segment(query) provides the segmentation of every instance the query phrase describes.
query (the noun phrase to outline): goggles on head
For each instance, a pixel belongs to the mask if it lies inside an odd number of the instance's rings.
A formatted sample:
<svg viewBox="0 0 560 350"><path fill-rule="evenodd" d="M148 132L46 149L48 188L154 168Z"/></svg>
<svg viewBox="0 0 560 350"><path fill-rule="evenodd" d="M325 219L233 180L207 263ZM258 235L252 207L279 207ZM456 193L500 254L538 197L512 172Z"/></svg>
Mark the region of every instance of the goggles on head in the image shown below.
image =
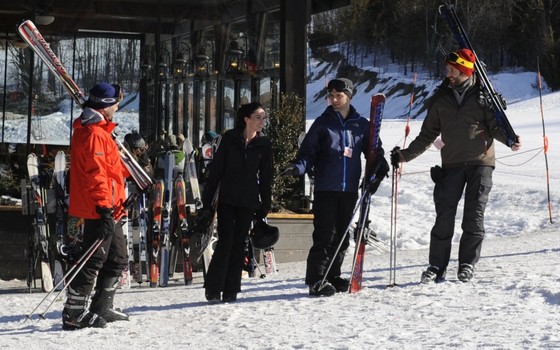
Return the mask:
<svg viewBox="0 0 560 350"><path fill-rule="evenodd" d="M123 92L122 94L121 86L117 84L112 85L115 90L115 97L111 97L99 98L91 94L89 94L88 100L98 103L114 104L121 101L123 97Z"/></svg>
<svg viewBox="0 0 560 350"><path fill-rule="evenodd" d="M339 92L343 92L346 91L351 93L352 95L353 91L353 88L349 86L344 81L336 79L329 81L328 85L327 86L327 91L332 91L330 90L334 89Z"/></svg>
<svg viewBox="0 0 560 350"><path fill-rule="evenodd" d="M469 69L474 69L474 63L466 60L464 59L455 52L451 52L446 56L446 60L449 62L458 64L465 67Z"/></svg>

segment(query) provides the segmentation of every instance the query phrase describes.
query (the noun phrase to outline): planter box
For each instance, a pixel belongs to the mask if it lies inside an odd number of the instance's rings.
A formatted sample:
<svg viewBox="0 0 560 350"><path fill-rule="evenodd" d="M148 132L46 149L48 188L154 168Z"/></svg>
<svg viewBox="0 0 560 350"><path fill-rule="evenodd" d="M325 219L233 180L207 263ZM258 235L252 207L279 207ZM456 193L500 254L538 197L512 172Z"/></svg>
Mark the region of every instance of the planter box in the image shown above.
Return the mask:
<svg viewBox="0 0 560 350"><path fill-rule="evenodd" d="M281 263L287 262L306 261L309 250L312 244L313 218L313 214L281 214L273 213L268 216L268 223L279 228L280 234L279 241L274 247L276 262Z"/></svg>
<svg viewBox="0 0 560 350"><path fill-rule="evenodd" d="M17 279L26 280L28 269L28 260L26 256L26 251L29 244L29 238L33 228L31 224L32 217L22 215L22 208L19 206L0 206L0 221L2 224L0 228L0 279L6 280Z"/></svg>

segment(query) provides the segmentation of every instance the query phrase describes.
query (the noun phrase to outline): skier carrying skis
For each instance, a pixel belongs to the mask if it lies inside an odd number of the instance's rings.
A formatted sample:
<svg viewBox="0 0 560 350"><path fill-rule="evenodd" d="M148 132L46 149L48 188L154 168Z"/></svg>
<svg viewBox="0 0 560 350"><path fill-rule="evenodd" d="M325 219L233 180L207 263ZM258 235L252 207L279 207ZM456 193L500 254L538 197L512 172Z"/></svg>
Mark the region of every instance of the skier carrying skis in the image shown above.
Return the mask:
<svg viewBox="0 0 560 350"><path fill-rule="evenodd" d="M465 195L462 225L463 233L461 237L459 249L459 263L457 276L460 281L469 282L473 276L474 268L479 259L482 242L485 234L484 223L485 208L492 185L492 173L495 166L495 156L494 139L506 144L506 140L498 125L493 113L481 97L480 83L474 74L475 56L471 50L464 48L447 54L445 61L448 74L429 102L427 116L424 121L419 134L406 149L394 148L391 153L391 163L395 168L399 168L399 163L413 160L429 148L432 143L441 151L442 167L436 166L431 169L432 180L435 182L434 197L436 211L436 220L431 232L429 259L429 267L421 274L421 283L439 282L444 280L450 256L457 207L464 191ZM522 144L519 141L511 146L512 151L518 151ZM436 139L441 133L441 139Z"/></svg>
<svg viewBox="0 0 560 350"><path fill-rule="evenodd" d="M125 192L125 178L130 175L123 164L116 144L111 134L116 125L112 120L122 98L121 86L99 83L89 91L89 97L80 116L73 124L74 131L71 144L69 216L84 219L82 251L85 251L97 241L102 240L101 244L77 274L68 287L67 296L62 315L63 329L68 330L90 327L105 327L107 322L122 320L128 320L128 315L113 306L113 300L121 273L128 263L126 242L121 228L120 219L124 212ZM87 303L96 279L95 291L89 309Z"/></svg>
<svg viewBox="0 0 560 350"><path fill-rule="evenodd" d="M314 221L313 244L308 254L305 282L309 287L309 294L313 296L331 296L338 292L347 292L349 288L349 280L341 277L341 267L349 242L349 235L344 235L352 217L353 211L357 201L359 184L362 171L362 160L359 154L367 154L370 135L370 122L359 114L351 103L355 90L352 82L345 78L338 78L330 81L327 87L328 99L331 105L314 121L301 144L296 161L282 173L299 177L306 172L314 171L315 180L313 213ZM373 167L379 181L376 186L386 177L389 168L384 156L384 151L380 145L376 163ZM332 259L334 260L325 282L321 283ZM334 255L344 236L338 255Z"/></svg>
<svg viewBox="0 0 560 350"><path fill-rule="evenodd" d="M241 274L244 263L244 246L253 218L264 219L271 208L271 186L273 175L272 145L270 139L261 132L268 118L262 104L252 102L241 106L237 112L236 127L224 134L209 169L209 176L203 192L204 211L201 215L206 220L212 220L213 214L210 210L215 191L219 190L217 211L218 239L206 276L204 284L207 299L209 303L224 302L234 302L241 289Z"/></svg>

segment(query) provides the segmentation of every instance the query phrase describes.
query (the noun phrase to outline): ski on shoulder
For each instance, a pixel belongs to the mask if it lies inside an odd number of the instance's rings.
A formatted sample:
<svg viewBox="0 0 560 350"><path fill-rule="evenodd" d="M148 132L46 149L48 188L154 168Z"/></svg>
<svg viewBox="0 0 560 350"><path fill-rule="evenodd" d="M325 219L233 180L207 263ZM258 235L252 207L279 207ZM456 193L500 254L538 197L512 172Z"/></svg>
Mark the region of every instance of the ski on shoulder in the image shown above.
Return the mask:
<svg viewBox="0 0 560 350"><path fill-rule="evenodd" d="M487 74L485 67L481 62L469 40L465 30L461 23L453 5L440 5L439 10L440 14L449 26L451 31L454 36L457 43L461 48L467 48L472 51L475 56L475 73L481 84L482 91L484 95L485 100L490 103L490 107L494 114L495 118L503 133L506 139L506 145L509 147L518 142L518 137L515 133L506 115L505 110L507 108L506 103L501 94L496 92Z"/></svg>

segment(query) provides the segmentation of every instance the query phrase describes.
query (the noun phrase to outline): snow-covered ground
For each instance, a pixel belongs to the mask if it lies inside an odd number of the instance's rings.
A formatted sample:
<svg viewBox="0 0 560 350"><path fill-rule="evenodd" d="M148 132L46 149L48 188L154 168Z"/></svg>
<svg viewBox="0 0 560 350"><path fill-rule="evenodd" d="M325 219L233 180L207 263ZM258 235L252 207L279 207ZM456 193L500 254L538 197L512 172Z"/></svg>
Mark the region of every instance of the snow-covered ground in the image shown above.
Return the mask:
<svg viewBox="0 0 560 350"><path fill-rule="evenodd" d="M560 152L557 142L560 138L560 93L546 94L543 99L546 134L549 140L548 160L553 225L549 220L543 136L538 94L532 88L535 78L534 72L496 77L497 87L511 104L507 110L510 122L523 141L523 150L514 153L501 144L497 146L498 163L494 175L494 183L486 213L486 239L473 281L465 284L456 281L457 247L461 232L461 206L457 219L454 247L447 282L435 285L419 285L419 278L427 263L429 234L434 218L429 167L439 163L439 153L433 148L412 162L404 165L403 174L398 183L398 212L396 229L398 237L396 287L387 287L389 255L372 249L368 250L365 262L364 289L356 294L342 293L330 298L309 298L304 282L305 262L279 264L277 273L263 278L244 279L238 303L207 305L199 275L192 286L182 286L179 280L166 288L149 288L145 285L118 292L115 304L130 313L131 321L111 324L105 329L89 329L71 332L62 332L60 319L63 299L56 300L44 319L21 322L46 294L25 292L23 281L0 282L0 348L47 349L77 347L84 349L121 348L282 349L560 349L560 263L559 214L560 202ZM388 100L381 135L387 152L395 145L402 146L406 120L387 119L407 109L408 98ZM388 242L390 223L391 180L386 179L373 199L371 214L372 227L383 241ZM368 111L370 93L358 93L353 102L360 111ZM326 104L321 100L308 106L308 121L317 116ZM412 120L410 138L417 135L422 121ZM43 120L43 130L51 126L56 116L48 116ZM351 259L347 258L343 270L348 275ZM128 128L123 115L122 125Z"/></svg>

